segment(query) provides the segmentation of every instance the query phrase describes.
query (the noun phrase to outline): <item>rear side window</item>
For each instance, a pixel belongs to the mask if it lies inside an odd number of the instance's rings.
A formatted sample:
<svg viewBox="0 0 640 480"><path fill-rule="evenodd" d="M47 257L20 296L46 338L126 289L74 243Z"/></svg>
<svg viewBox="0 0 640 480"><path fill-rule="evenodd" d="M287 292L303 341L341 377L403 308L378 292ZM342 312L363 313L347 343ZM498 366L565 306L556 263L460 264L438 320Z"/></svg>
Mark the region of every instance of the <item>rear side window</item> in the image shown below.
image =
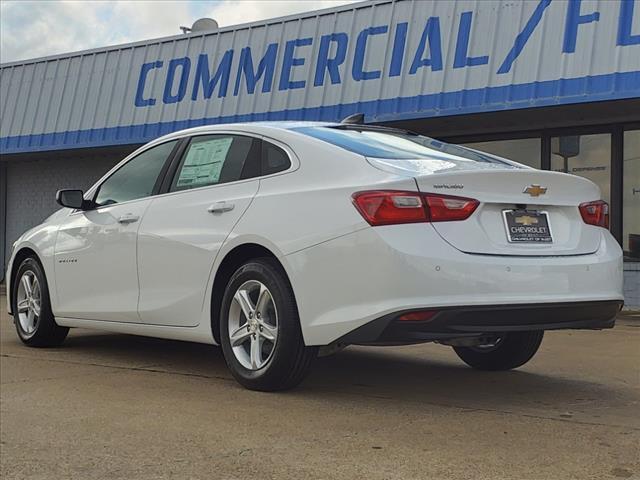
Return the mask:
<svg viewBox="0 0 640 480"><path fill-rule="evenodd" d="M262 175L268 175L284 171L290 168L291 164L289 156L283 149L267 141L263 141L262 156Z"/></svg>
<svg viewBox="0 0 640 480"><path fill-rule="evenodd" d="M366 157L390 160L408 160L433 159L435 155L444 154L457 156L470 161L506 165L510 165L491 156L455 145L439 141L428 137L397 130L390 130L359 128L312 127L300 127L293 130L327 142Z"/></svg>
<svg viewBox="0 0 640 480"><path fill-rule="evenodd" d="M151 196L159 176L165 163L172 152L178 141L174 140L148 149L130 160L115 172L101 184L94 199L97 206L101 206L125 202Z"/></svg>
<svg viewBox="0 0 640 480"><path fill-rule="evenodd" d="M171 186L171 191L177 191L231 182L259 175L260 147L260 141L254 138L238 135L225 135L221 134L193 137L180 162Z"/></svg>

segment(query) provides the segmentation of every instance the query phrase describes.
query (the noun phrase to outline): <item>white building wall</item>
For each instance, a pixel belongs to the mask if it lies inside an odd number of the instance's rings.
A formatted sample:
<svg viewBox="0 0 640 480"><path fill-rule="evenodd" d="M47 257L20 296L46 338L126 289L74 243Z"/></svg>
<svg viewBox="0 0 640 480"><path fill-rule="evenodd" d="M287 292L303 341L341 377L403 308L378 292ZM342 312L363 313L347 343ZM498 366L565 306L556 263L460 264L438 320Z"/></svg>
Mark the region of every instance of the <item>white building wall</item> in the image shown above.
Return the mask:
<svg viewBox="0 0 640 480"><path fill-rule="evenodd" d="M368 121L386 121L563 104L640 97L640 8L637 1L587 0L577 2L542 0L374 0L345 6L221 29L217 32L189 34L0 66L0 147L6 153L144 142L170 131L206 123L285 119L336 120L356 112L365 112ZM204 92L211 79L211 92Z"/></svg>

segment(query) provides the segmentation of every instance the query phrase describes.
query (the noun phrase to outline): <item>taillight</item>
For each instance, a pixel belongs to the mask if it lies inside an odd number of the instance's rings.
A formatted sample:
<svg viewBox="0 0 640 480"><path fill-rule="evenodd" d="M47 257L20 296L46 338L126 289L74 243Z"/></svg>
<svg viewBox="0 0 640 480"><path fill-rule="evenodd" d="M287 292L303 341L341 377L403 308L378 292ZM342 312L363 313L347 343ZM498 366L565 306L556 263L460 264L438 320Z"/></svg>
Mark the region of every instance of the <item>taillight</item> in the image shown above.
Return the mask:
<svg viewBox="0 0 640 480"><path fill-rule="evenodd" d="M369 224L373 226L397 224L423 222L427 221L426 213L422 199L420 195L412 192L394 191L366 191L364 192L359 192L353 195L354 204L361 214Z"/></svg>
<svg viewBox="0 0 640 480"><path fill-rule="evenodd" d="M461 197L427 194L423 196L427 203L431 222L465 220L473 213L479 204L477 200Z"/></svg>
<svg viewBox="0 0 640 480"><path fill-rule="evenodd" d="M584 222L591 225L599 226L605 228L609 228L609 206L605 201L599 200L580 204L579 209Z"/></svg>
<svg viewBox="0 0 640 480"><path fill-rule="evenodd" d="M432 194L422 194L414 192L386 190L357 192L353 196L353 203L366 221L373 226L423 222L435 222L463 220L469 217L475 210L479 204L478 200L460 197Z"/></svg>

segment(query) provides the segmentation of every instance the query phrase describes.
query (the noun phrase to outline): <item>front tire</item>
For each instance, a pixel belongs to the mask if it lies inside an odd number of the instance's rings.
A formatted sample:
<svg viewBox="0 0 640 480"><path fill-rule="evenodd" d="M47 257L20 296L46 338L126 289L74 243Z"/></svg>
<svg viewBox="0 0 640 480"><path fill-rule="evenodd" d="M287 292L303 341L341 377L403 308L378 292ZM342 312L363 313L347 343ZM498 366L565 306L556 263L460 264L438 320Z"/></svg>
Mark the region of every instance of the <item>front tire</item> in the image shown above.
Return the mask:
<svg viewBox="0 0 640 480"><path fill-rule="evenodd" d="M304 346L298 312L292 288L285 273L277 262L269 258L258 258L245 263L233 274L225 290L220 313L220 338L225 360L234 378L247 389L263 391L279 391L295 387L304 379L317 355L317 348Z"/></svg>
<svg viewBox="0 0 640 480"><path fill-rule="evenodd" d="M12 291L12 309L14 313L14 321L19 338L25 344L32 347L49 347L61 345L67 336L69 329L56 324L51 307L48 286L44 272L40 264L35 258L29 257L24 260L18 268Z"/></svg>
<svg viewBox="0 0 640 480"><path fill-rule="evenodd" d="M467 365L480 370L497 371L515 369L527 363L535 354L538 350L542 341L544 332L542 331L529 331L527 332L512 332L501 334L493 344L473 347L453 347L456 353Z"/></svg>

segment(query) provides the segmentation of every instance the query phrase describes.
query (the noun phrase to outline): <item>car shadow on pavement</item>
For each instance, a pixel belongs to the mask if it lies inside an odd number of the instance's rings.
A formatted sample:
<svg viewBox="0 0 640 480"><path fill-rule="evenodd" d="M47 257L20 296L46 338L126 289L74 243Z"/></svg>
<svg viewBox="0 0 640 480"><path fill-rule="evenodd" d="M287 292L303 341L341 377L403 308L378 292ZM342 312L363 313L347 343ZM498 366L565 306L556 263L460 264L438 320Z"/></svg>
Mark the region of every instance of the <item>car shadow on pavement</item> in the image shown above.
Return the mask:
<svg viewBox="0 0 640 480"><path fill-rule="evenodd" d="M631 401L625 393L599 383L577 379L553 370L543 373L528 366L518 370L506 372L480 372L467 367L443 346L424 345L404 348L392 347L375 348L367 347L351 347L330 357L318 358L309 376L302 385L288 395L328 400L351 396L361 396L400 402L455 406L468 409L509 410L510 405L528 406L534 410L557 407L560 416L573 408L607 399L607 406L611 407ZM228 380L230 385L235 385L223 359L221 349L207 345L126 335L94 333L71 333L63 347L45 352L61 361L88 363L121 368L128 368L202 377L204 383L209 379L216 381Z"/></svg>
<svg viewBox="0 0 640 480"><path fill-rule="evenodd" d="M308 381L303 386L316 392L325 388L335 391L344 386L351 392L393 399L420 402L467 405L471 402L476 407L494 409L505 407L512 403L522 404L522 400L539 406L561 404L566 405L600 396L611 397L609 389L605 386L592 382L546 373L533 372L524 367L518 370L503 372L477 371L468 367L453 355L445 359L440 351L437 359L429 356L433 351L445 347L433 345L425 345L420 349L424 356L417 356L415 346L410 354L405 355L401 349L392 352L356 349L344 351L337 355L319 360Z"/></svg>

